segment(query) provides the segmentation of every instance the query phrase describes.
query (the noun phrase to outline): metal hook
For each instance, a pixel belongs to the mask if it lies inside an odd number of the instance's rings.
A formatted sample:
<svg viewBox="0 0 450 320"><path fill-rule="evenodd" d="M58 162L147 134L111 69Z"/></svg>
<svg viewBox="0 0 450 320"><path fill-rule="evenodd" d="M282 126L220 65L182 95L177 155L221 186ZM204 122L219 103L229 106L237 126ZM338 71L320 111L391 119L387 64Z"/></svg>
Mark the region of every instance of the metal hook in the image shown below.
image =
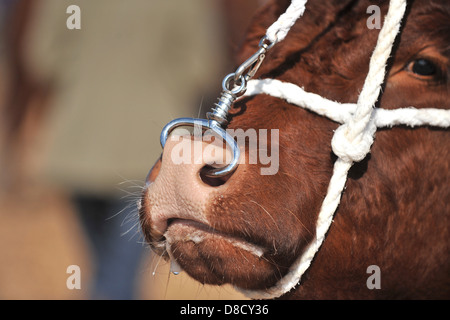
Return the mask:
<svg viewBox="0 0 450 320"><path fill-rule="evenodd" d="M235 77L234 81L237 83L242 76L243 76L245 71L248 70L247 74L245 74L244 78L247 82L254 76L261 65L265 57L266 52L273 47L274 43L266 43L268 40L265 35L260 41L258 47L259 45L259 50L249 58L241 64L235 72Z"/></svg>
<svg viewBox="0 0 450 320"><path fill-rule="evenodd" d="M247 81L253 77L259 68L265 57L265 54L266 50L263 46L258 51L249 58L243 63L239 66L235 73L235 82L237 82L240 77L242 77L245 71L248 70L247 74L245 76L245 80Z"/></svg>
<svg viewBox="0 0 450 320"><path fill-rule="evenodd" d="M240 85L230 89L231 80L235 78L235 74L231 73L225 77L222 83L223 90L218 102L212 110L213 111L207 113L207 119L185 118L180 118L170 121L163 129L160 136L160 141L163 148L170 133L177 127L186 126L201 127L202 129L209 129L218 137L224 140L227 146L231 147L233 157L231 162L224 168L212 168L204 171L205 175L212 177L221 177L232 173L237 168L240 155L240 149L233 137L230 135L223 129L228 123L227 117L229 109L237 97L245 92L246 88L246 83L245 79L242 75L239 80Z"/></svg>
<svg viewBox="0 0 450 320"><path fill-rule="evenodd" d="M240 150L237 143L231 135L226 132L225 128L228 123L228 113L231 106L237 98L245 93L247 86L247 81L253 77L263 61L266 53L276 42L268 42L267 38L263 37L260 41L259 46L259 50L243 63L235 72L228 75L223 79L222 86L223 90L218 100L211 112L206 113L208 119L180 118L170 121L163 129L160 136L160 141L163 149L169 135L175 128L183 126L191 126L195 129L198 125L202 129L209 129L217 136L223 139L232 150L233 156L232 160L228 165L223 168L213 168L203 171L208 177L221 177L232 173L237 168L240 155ZM230 86L234 81L234 87ZM248 72L244 75L246 69Z"/></svg>
<svg viewBox="0 0 450 320"><path fill-rule="evenodd" d="M232 173L237 168L240 155L240 151L239 147L233 137L226 132L220 125L217 121L213 120L189 118L179 118L169 122L163 129L161 133L160 138L161 146L164 148L166 142L171 132L178 127L185 126L199 127L203 129L210 129L213 133L226 142L226 145L231 147L232 151L232 160L226 167L222 168L213 168L204 171L205 175L212 177L220 177L225 176Z"/></svg>

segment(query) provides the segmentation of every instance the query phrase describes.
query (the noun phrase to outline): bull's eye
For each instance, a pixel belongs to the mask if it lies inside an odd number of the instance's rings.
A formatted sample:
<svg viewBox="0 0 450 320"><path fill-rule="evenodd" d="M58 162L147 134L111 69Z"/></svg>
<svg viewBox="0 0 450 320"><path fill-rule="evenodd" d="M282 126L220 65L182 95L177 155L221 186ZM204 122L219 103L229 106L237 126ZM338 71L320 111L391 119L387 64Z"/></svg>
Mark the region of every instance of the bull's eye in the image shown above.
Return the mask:
<svg viewBox="0 0 450 320"><path fill-rule="evenodd" d="M437 72L437 68L435 64L431 61L423 58L412 61L408 67L409 70L415 74L421 76L432 76L436 74Z"/></svg>

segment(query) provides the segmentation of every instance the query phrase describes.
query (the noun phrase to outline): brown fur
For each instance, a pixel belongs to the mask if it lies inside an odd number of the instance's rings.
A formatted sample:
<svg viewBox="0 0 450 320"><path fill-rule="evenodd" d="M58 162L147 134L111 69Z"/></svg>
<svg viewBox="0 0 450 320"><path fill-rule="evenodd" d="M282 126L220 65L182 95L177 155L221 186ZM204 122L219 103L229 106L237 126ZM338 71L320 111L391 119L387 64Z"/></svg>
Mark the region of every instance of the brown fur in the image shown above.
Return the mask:
<svg viewBox="0 0 450 320"><path fill-rule="evenodd" d="M450 148L448 130L427 127L417 128L398 127L378 131L370 155L351 169L344 194L327 237L299 286L282 297L292 299L353 298L450 298L450 210L449 206ZM182 243L173 245L175 258L188 273L202 283L230 283L246 289L265 289L282 277L313 236L317 216L329 182L335 157L332 153L330 143L336 123L275 98L261 95L246 99L235 106L230 128L280 129L280 169L275 176L261 176L257 165L240 165L237 170L226 182L226 192L218 191L208 210L207 215L215 229L259 245L268 251L261 260L234 252L232 248ZM343 102L356 102L367 72L369 59L378 35L378 30L369 30L366 26L368 1L316 1L310 0L304 16L293 28L285 40L274 47L267 56L257 77L278 79L295 83L326 98ZM411 106L450 109L450 4L446 0L424 1L412 1L400 40L397 44L379 106L383 108L395 108ZM252 54L266 29L288 7L288 1L273 1L255 16L244 46L238 56L238 63ZM430 59L441 68L439 76L428 78L419 77L407 70L408 63L420 57ZM381 290L368 290L366 268L371 265L379 265L381 272ZM151 222L145 216L151 206L144 195L141 214L144 230L149 230ZM383 16L387 11L387 1L379 1ZM152 171L152 180L158 174Z"/></svg>

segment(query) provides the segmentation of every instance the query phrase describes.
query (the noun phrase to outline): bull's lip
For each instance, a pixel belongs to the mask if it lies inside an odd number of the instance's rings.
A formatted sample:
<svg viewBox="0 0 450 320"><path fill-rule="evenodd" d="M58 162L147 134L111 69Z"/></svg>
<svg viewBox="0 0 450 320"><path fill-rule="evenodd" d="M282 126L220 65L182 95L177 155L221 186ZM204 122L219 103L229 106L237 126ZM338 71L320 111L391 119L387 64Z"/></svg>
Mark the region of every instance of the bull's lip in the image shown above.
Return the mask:
<svg viewBox="0 0 450 320"><path fill-rule="evenodd" d="M219 234L220 232L209 226L203 223L193 220L189 219L177 218L172 218L168 220L167 224L167 228L166 232L171 228L169 227L180 225L190 227L197 229L201 231L208 232L216 234Z"/></svg>
<svg viewBox="0 0 450 320"><path fill-rule="evenodd" d="M167 229L164 235L165 240L171 243L179 241L184 242L191 241L198 244L209 239L219 239L227 242L238 248L242 249L251 253L259 258L264 255L265 251L262 247L235 236L227 234L221 231L215 229L208 225L197 221L179 218L169 219Z"/></svg>

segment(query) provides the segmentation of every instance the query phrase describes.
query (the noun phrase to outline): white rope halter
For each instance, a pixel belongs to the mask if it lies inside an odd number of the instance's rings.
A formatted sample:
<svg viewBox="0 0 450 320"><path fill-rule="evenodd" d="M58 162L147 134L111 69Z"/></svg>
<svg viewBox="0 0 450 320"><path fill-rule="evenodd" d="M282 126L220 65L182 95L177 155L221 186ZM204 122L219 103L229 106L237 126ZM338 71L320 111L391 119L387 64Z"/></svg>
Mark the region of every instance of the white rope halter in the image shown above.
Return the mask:
<svg viewBox="0 0 450 320"><path fill-rule="evenodd" d="M427 125L446 128L450 126L450 110L434 109L417 109L413 107L390 110L375 108L386 73L386 63L390 55L394 41L399 31L406 7L406 0L391 0L388 12L378 38L376 46L370 60L369 70L362 90L356 104L334 102L313 93L309 93L294 84L272 79L256 80L249 80L246 96L250 96L258 94L266 94L283 99L290 103L317 113L341 124L335 132L331 142L333 151L338 157L334 165L333 172L318 218L315 237L302 254L291 266L288 273L272 287L264 290L248 290L238 289L251 299L270 299L278 297L288 292L298 284L323 242L341 198L349 170L354 162L362 161L370 151L377 128L398 125L418 126ZM267 29L266 37L274 44L283 40L297 19L303 15L307 0L292 0L291 4L275 23Z"/></svg>

